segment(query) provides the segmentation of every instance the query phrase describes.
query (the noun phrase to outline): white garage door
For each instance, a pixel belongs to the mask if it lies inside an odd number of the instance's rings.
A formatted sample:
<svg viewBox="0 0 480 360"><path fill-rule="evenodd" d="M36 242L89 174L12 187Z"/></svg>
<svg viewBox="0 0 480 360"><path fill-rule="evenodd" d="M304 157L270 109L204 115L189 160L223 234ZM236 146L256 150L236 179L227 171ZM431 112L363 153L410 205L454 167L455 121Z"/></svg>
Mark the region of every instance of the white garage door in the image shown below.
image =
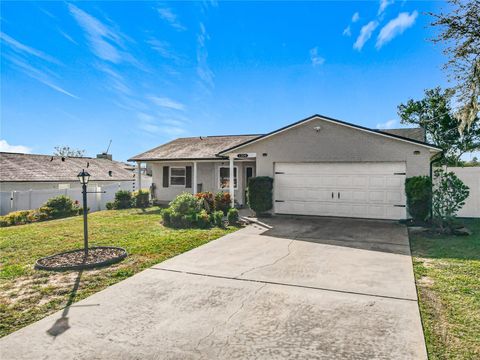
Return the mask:
<svg viewBox="0 0 480 360"><path fill-rule="evenodd" d="M274 212L280 214L288 214L334 216L385 219L406 219L406 214L404 186L406 169L404 163L386 162L384 163L276 163L275 168L274 190L275 204Z"/></svg>

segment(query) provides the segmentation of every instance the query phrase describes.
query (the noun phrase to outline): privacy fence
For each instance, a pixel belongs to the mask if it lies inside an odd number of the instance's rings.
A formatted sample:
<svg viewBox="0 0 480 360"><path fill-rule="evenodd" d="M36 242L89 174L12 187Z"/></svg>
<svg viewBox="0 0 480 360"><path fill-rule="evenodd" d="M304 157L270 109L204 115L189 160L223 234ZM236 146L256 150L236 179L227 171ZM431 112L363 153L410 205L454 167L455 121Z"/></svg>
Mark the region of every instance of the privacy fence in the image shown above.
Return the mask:
<svg viewBox="0 0 480 360"><path fill-rule="evenodd" d="M69 196L73 201L77 200L82 205L82 195L81 188L74 188L72 189L57 189L39 190L17 191L0 192L0 215L4 215L13 211L34 209L40 207L49 199L61 195ZM133 183L125 181L114 184L99 186L94 186L88 187L88 191L97 193L88 193L87 198L88 206L92 212L106 209L106 203L114 200L115 194L118 190L125 190L134 191ZM142 188L148 186L142 182Z"/></svg>

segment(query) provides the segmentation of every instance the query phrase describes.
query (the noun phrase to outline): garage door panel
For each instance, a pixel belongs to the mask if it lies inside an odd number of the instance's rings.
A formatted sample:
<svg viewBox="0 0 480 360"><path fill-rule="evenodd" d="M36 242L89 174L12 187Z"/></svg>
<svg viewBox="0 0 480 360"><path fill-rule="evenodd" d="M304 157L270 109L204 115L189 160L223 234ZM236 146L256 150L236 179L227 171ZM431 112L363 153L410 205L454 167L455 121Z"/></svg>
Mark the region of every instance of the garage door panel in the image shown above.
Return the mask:
<svg viewBox="0 0 480 360"><path fill-rule="evenodd" d="M404 186L405 178L405 163L277 163L275 167L275 199L281 202L275 202L275 213L315 215L359 217L394 219L401 219L406 217L406 207L393 206L405 204Z"/></svg>

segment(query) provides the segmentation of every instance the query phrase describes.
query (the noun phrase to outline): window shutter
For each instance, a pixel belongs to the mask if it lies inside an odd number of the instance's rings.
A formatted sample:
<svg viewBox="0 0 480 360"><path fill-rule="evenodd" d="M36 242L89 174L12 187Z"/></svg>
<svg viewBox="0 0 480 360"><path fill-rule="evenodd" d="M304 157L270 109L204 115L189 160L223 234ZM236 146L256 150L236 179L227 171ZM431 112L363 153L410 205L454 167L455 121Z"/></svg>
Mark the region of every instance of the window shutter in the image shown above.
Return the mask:
<svg viewBox="0 0 480 360"><path fill-rule="evenodd" d="M186 166L186 183L185 187L188 188L192 188L192 167L190 166Z"/></svg>
<svg viewBox="0 0 480 360"><path fill-rule="evenodd" d="M169 186L169 167L167 166L163 166L163 187L165 188Z"/></svg>

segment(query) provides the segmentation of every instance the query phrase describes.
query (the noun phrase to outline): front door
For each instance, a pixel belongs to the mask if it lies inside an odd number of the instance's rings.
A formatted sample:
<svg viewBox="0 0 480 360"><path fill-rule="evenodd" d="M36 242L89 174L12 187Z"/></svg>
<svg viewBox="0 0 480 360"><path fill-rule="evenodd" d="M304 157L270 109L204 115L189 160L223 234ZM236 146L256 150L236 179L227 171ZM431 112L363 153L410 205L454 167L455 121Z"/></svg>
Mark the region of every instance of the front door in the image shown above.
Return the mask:
<svg viewBox="0 0 480 360"><path fill-rule="evenodd" d="M244 204L247 205L247 199L248 183L249 179L255 176L254 173L254 167L252 166L246 166L245 169L245 183L244 200Z"/></svg>

